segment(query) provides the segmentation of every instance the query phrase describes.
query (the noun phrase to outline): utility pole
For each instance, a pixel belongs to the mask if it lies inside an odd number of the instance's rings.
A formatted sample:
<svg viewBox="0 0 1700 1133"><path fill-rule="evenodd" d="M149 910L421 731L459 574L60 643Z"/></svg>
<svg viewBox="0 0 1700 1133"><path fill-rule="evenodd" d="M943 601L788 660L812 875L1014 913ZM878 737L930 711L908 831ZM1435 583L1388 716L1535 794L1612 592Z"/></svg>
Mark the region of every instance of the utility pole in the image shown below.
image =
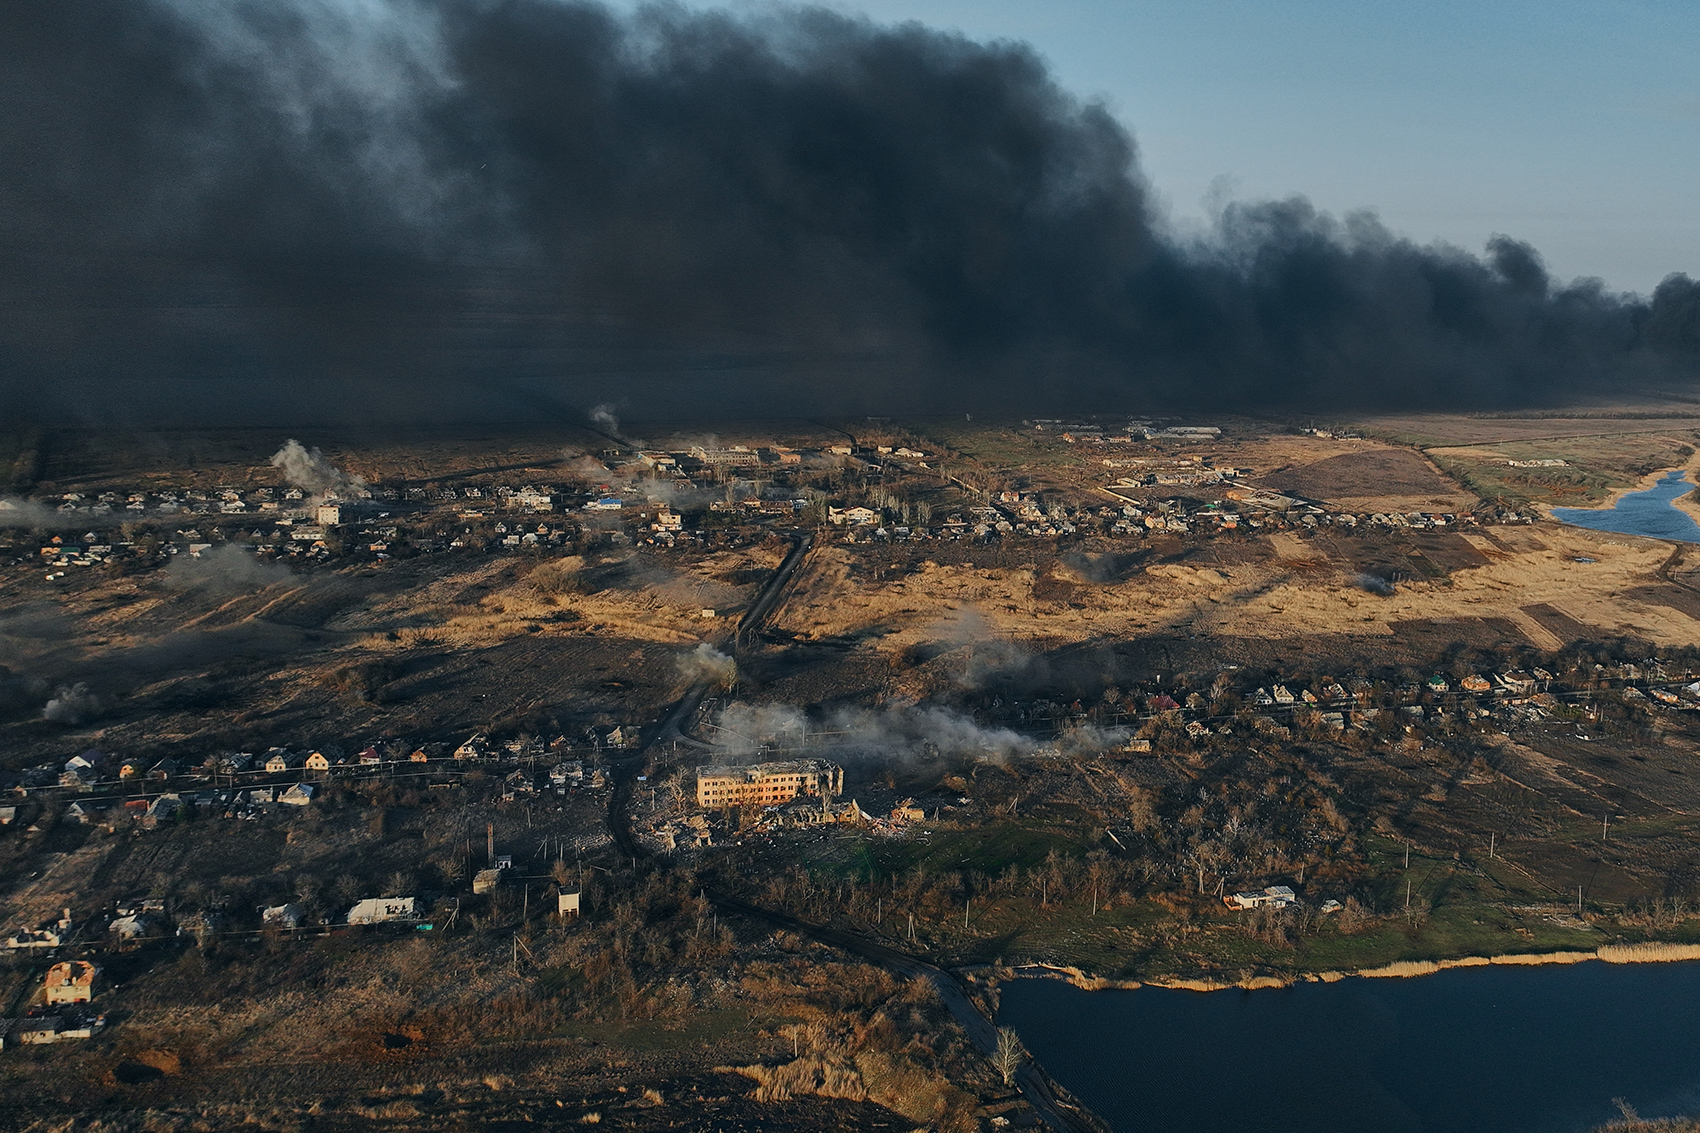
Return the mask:
<svg viewBox="0 0 1700 1133"><path fill-rule="evenodd" d="M911 944L913 944L915 940L915 936L914 917L912 911L909 915L909 936Z"/></svg>
<svg viewBox="0 0 1700 1133"><path fill-rule="evenodd" d="M1496 840L1496 832L1490 832L1490 861L1494 860L1495 856Z"/></svg>
<svg viewBox="0 0 1700 1133"><path fill-rule="evenodd" d="M1410 863L1410 846L1407 841L1404 848L1404 868L1408 871Z"/></svg>
<svg viewBox="0 0 1700 1133"><path fill-rule="evenodd" d="M1407 893L1405 901L1405 907L1408 911L1411 903L1412 885L1411 879L1407 878Z"/></svg>
<svg viewBox="0 0 1700 1133"><path fill-rule="evenodd" d="M1582 903L1583 887L1580 883L1578 886L1577 911L1577 915L1580 916L1582 909Z"/></svg>
<svg viewBox="0 0 1700 1133"><path fill-rule="evenodd" d="M971 897L966 897L965 900L964 926L965 932L969 927L969 912L971 905Z"/></svg>
<svg viewBox="0 0 1700 1133"><path fill-rule="evenodd" d="M1610 817L1609 813L1602 817L1602 844L1606 844Z"/></svg>

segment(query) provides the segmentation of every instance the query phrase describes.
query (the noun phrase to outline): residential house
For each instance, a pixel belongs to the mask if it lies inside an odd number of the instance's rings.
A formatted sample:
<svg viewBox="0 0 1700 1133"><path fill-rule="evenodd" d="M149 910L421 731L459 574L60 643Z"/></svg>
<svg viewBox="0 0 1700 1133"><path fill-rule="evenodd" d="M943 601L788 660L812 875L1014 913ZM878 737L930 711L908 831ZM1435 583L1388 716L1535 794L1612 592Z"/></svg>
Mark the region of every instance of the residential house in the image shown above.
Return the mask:
<svg viewBox="0 0 1700 1133"><path fill-rule="evenodd" d="M65 811L65 816L83 825L98 825L106 820L108 806L96 803L78 801L72 803Z"/></svg>
<svg viewBox="0 0 1700 1133"><path fill-rule="evenodd" d="M484 733L475 733L454 750L454 758L464 760L472 760L489 758L490 748L488 735Z"/></svg>
<svg viewBox="0 0 1700 1133"><path fill-rule="evenodd" d="M280 773L294 770L300 767L304 761L304 757L280 747L269 750L264 766L266 771L272 773Z"/></svg>
<svg viewBox="0 0 1700 1133"><path fill-rule="evenodd" d="M5 947L12 950L42 948L57 948L72 936L73 926L69 908L64 908L62 917L57 921L44 924L33 930L17 930L5 940Z"/></svg>
<svg viewBox="0 0 1700 1133"><path fill-rule="evenodd" d="M555 507L552 491L531 486L525 486L508 498L508 506L535 512L552 512Z"/></svg>
<svg viewBox="0 0 1700 1133"><path fill-rule="evenodd" d="M157 796L151 800L145 812L139 820L145 829L155 829L160 823L173 820L184 805L182 797L176 793L168 793Z"/></svg>
<svg viewBox="0 0 1700 1133"><path fill-rule="evenodd" d="M116 936L120 943L132 942L145 938L153 932L155 925L151 919L141 913L116 917L108 927L108 931Z"/></svg>
<svg viewBox="0 0 1700 1133"><path fill-rule="evenodd" d="M306 806L311 803L315 790L314 785L303 783L296 783L278 796L277 803L294 806Z"/></svg>
<svg viewBox="0 0 1700 1133"><path fill-rule="evenodd" d="M61 787L85 791L91 790L98 780L98 773L92 769L67 766L60 774L58 782Z"/></svg>
<svg viewBox="0 0 1700 1133"><path fill-rule="evenodd" d="M66 770L92 771L98 773L104 766L107 761L106 755L96 749L90 749L73 757L64 765Z"/></svg>
<svg viewBox="0 0 1700 1133"><path fill-rule="evenodd" d="M1513 671L1500 675L1496 678L1499 684L1509 693L1520 696L1532 694L1536 689L1536 681L1532 674L1521 671Z"/></svg>
<svg viewBox="0 0 1700 1133"><path fill-rule="evenodd" d="M325 751L316 750L308 755L304 765L307 771L314 772L328 772L333 764L332 757Z"/></svg>
<svg viewBox="0 0 1700 1133"><path fill-rule="evenodd" d="M1267 886L1264 890L1233 893L1224 897L1224 902L1229 908L1246 909L1262 907L1285 908L1297 903L1295 891L1288 885Z"/></svg>
<svg viewBox="0 0 1700 1133"><path fill-rule="evenodd" d="M1475 694L1489 692L1492 686L1486 678L1476 674L1472 674L1460 680L1460 689Z"/></svg>
<svg viewBox="0 0 1700 1133"><path fill-rule="evenodd" d="M48 1005L91 1002L99 969L89 961L73 960L55 964L49 969L45 982L45 1000Z"/></svg>
<svg viewBox="0 0 1700 1133"><path fill-rule="evenodd" d="M165 781L177 775L180 770L179 762L169 757L165 757L153 764L148 770L147 777L152 780L159 781Z"/></svg>
<svg viewBox="0 0 1700 1133"><path fill-rule="evenodd" d="M829 506L828 513L828 520L835 525L868 526L876 524L880 518L880 513L866 507L858 506L840 510Z"/></svg>

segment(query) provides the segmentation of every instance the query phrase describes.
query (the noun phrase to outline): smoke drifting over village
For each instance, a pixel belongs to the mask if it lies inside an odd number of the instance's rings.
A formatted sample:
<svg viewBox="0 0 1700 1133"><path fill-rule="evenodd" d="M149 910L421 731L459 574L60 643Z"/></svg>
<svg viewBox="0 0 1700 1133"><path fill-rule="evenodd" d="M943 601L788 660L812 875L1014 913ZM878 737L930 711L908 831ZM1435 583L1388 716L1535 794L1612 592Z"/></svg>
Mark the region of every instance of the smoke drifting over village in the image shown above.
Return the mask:
<svg viewBox="0 0 1700 1133"><path fill-rule="evenodd" d="M1648 300L1549 278L1534 248L1497 236L1482 253L1410 243L1366 215L1330 218L1300 199L1227 205L1207 239L1183 240L1168 233L1139 172L1134 139L1107 111L1061 90L1032 49L800 8L737 14L654 7L630 16L562 0L193 4L170 0L96 0L78 5L12 5L0 19L0 77L17 96L0 107L0 394L42 417L160 421L510 419L583 412L613 396L638 417L699 412L1119 408L1142 396L1174 406L1489 406L1637 391L1692 377L1700 350L1700 284L1672 276Z"/></svg>
<svg viewBox="0 0 1700 1133"><path fill-rule="evenodd" d="M344 493L364 486L364 480L358 476L351 475L336 467L316 448L308 449L295 439L289 439L269 460L272 466L281 470L287 483L317 497L322 497L330 493Z"/></svg>

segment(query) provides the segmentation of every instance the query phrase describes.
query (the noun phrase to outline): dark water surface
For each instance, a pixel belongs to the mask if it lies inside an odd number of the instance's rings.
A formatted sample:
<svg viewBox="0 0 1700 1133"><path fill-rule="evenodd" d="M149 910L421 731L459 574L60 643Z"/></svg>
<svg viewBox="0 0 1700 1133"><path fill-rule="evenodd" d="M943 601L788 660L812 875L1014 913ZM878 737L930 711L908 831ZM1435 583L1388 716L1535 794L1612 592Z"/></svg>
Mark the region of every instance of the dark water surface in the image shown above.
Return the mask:
<svg viewBox="0 0 1700 1133"><path fill-rule="evenodd" d="M1121 1133L1371 1133L1575 1133L1619 1115L1612 1099L1622 1097L1647 1117L1700 1111L1700 963L1611 964L1587 961L1573 966L1459 968L1415 979L1351 979L1279 989L1203 993L1153 988L1087 992L1055 980L1018 980L1004 986L998 1023L1013 1026L1046 1069Z"/></svg>
<svg viewBox="0 0 1700 1133"><path fill-rule="evenodd" d="M1695 543L1700 543L1700 525L1686 513L1676 508L1671 502L1695 488L1688 480L1686 471L1678 469L1667 473L1652 489L1626 494L1610 509L1553 508L1552 513L1557 520L1589 529Z"/></svg>

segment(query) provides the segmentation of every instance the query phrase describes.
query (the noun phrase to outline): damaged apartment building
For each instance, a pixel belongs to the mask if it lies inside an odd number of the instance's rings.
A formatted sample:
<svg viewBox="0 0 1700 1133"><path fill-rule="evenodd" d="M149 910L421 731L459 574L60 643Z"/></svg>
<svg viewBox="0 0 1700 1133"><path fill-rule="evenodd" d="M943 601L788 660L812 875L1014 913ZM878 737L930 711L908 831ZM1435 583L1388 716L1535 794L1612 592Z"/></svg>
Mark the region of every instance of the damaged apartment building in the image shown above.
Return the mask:
<svg viewBox="0 0 1700 1133"><path fill-rule="evenodd" d="M724 811L741 806L765 810L782 825L793 826L867 822L868 817L853 799L837 804L833 798L843 790L843 768L826 760L801 759L742 766L712 766L701 769L697 777L697 804L704 809ZM696 845L709 844L706 829L697 831Z"/></svg>
<svg viewBox="0 0 1700 1133"><path fill-rule="evenodd" d="M746 766L712 766L701 769L697 776L697 806L707 809L722 809L737 806L775 806L784 804L802 795L817 796L824 800L843 792L843 768L826 760L802 759L763 763Z"/></svg>

